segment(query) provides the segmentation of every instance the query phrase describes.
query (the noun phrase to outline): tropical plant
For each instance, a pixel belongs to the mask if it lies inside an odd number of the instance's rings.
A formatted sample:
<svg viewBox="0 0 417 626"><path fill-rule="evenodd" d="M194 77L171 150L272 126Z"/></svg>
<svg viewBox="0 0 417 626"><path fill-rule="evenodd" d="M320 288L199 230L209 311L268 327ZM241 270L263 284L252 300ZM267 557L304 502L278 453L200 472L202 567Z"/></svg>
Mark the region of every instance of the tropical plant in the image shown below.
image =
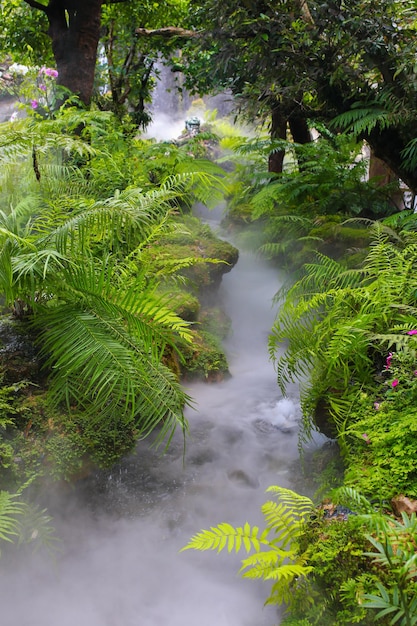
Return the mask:
<svg viewBox="0 0 417 626"><path fill-rule="evenodd" d="M338 500L346 502L358 513L357 520L363 525L365 538L372 546L374 550L365 552L365 556L370 558L373 565L374 572L379 572L379 578L374 583L374 588L367 592L359 588L359 596L362 606L368 610L377 611L375 619L389 619L389 625L411 626L417 623L417 596L416 592L417 556L415 549L417 534L417 519L415 513L408 514L403 511L398 518L384 512L384 508L376 509L354 488L344 487L336 491Z"/></svg>
<svg viewBox="0 0 417 626"><path fill-rule="evenodd" d="M376 589L374 593L363 594L364 608L377 610L376 619L380 619L386 616L391 616L390 624L397 624L401 626L414 626L417 622L417 595L416 591L417 559L415 548L417 536L417 518L413 512L410 516L402 511L401 520L384 517L375 535L367 535L368 539L375 549L366 553L379 567L386 568L389 574L390 584L385 586L382 582L376 583Z"/></svg>
<svg viewBox="0 0 417 626"><path fill-rule="evenodd" d="M346 221L352 218L380 219L398 210L390 198L394 187L390 185L380 186L374 181L366 180L365 172L369 161L361 152L363 146L344 136L333 135L320 124L321 134L315 142L303 145L288 141L271 141L260 138L248 140L243 138L223 141L221 145L233 150L234 154L223 158L237 162L230 183L229 219L247 224L262 231L259 247L262 254L275 259L292 270L313 259L316 250L334 258L346 257L350 263L354 250L357 257L369 245L369 232L362 220ZM276 148L285 151L283 173L274 175L266 172L267 153Z"/></svg>
<svg viewBox="0 0 417 626"><path fill-rule="evenodd" d="M178 423L185 431L184 406L189 400L174 373L162 363L168 351L177 351L177 338L190 341L189 325L172 312L169 302L169 292L158 293L161 280L195 263L191 257L167 261L165 267L153 267L151 254L145 253L159 237L177 228L172 218L182 205L194 197L206 197L214 176L199 170L195 162L191 171L167 177L144 193L136 187L116 192L110 197L96 199L94 169L92 164L80 169L55 161L46 125L56 130L70 114L66 111L61 119L29 125L29 139L25 137L25 124L9 124L10 146L5 138L3 154L10 164L10 170L26 156L26 163L36 137L36 177L32 173L31 193L23 198L15 191L11 200L5 192L0 219L0 289L15 315L29 323L50 374L50 399L57 405L64 402L68 408L75 407L88 413L97 425L121 420L137 436L145 436L159 425L159 440L171 435ZM63 136L61 145L84 150L93 158L98 150L81 139ZM93 137L99 132L97 125L91 128ZM73 112L79 121L85 119L81 113Z"/></svg>
<svg viewBox="0 0 417 626"><path fill-rule="evenodd" d="M268 500L261 508L266 522L264 530L245 522L244 526L234 527L226 522L196 534L182 550L193 549L202 551L213 550L220 552L226 548L228 552L244 550L251 555L242 560L241 572L244 578L261 579L272 582L271 592L265 604L291 604L293 587L302 584L312 570L311 566L307 565L307 552L299 553L299 540L303 533L306 522L312 512L313 504L309 498L282 487L271 486L266 491L275 495L278 501Z"/></svg>

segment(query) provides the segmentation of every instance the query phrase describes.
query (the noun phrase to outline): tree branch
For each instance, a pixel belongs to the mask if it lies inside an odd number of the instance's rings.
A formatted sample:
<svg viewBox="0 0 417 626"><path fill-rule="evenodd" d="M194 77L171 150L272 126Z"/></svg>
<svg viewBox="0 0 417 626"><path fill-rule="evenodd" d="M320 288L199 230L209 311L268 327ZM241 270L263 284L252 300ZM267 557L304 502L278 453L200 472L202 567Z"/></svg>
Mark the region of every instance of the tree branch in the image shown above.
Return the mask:
<svg viewBox="0 0 417 626"><path fill-rule="evenodd" d="M202 35L199 32L185 29L178 27L165 27L163 28L155 29L137 28L134 33L139 36L160 36L165 38L178 37L188 38L199 37Z"/></svg>
<svg viewBox="0 0 417 626"><path fill-rule="evenodd" d="M30 7L44 11L46 13L48 13L48 6L40 3L35 0L24 0Z"/></svg>
<svg viewBox="0 0 417 626"><path fill-rule="evenodd" d="M311 14L307 1L308 0L297 0L297 3L301 12L302 18L305 22L313 26L314 25L314 21Z"/></svg>

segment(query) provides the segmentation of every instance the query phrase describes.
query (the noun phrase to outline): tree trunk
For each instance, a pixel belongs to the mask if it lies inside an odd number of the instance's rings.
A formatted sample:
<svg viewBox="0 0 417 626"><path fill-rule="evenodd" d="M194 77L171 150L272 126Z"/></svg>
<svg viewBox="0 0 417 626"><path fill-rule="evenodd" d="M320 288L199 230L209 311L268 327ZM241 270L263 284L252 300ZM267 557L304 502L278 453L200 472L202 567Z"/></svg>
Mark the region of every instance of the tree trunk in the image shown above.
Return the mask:
<svg viewBox="0 0 417 626"><path fill-rule="evenodd" d="M407 146L408 141L404 140L400 132L395 128L387 128L378 131L374 130L368 135L364 135L364 137L371 147L374 155L386 163L391 170L407 185L412 192L417 193L417 169L414 167L407 170L404 166L404 160L402 152ZM415 130L409 132L409 137L416 137Z"/></svg>
<svg viewBox="0 0 417 626"><path fill-rule="evenodd" d="M281 107L272 108L271 117L270 136L271 140L278 139L286 140L287 122L287 116L283 114ZM270 153L268 161L268 171L275 173L282 173L285 150L275 150Z"/></svg>
<svg viewBox="0 0 417 626"><path fill-rule="evenodd" d="M396 183L399 184L399 178L385 162L375 156L374 152L371 149L369 164L369 175L368 173L369 180L376 179L377 185L383 187L392 183ZM390 197L394 207L398 210L404 209L404 193L399 189L392 192Z"/></svg>
<svg viewBox="0 0 417 626"><path fill-rule="evenodd" d="M295 143L302 144L302 145L310 143L312 141L312 137L308 126L306 118L301 115L290 115L288 121L291 134Z"/></svg>
<svg viewBox="0 0 417 626"><path fill-rule="evenodd" d="M50 0L49 4L45 11L49 21L49 34L52 41L52 47L58 71L58 83L80 97L81 101L88 106L91 100L93 89L98 44L100 33L101 12L102 0Z"/></svg>

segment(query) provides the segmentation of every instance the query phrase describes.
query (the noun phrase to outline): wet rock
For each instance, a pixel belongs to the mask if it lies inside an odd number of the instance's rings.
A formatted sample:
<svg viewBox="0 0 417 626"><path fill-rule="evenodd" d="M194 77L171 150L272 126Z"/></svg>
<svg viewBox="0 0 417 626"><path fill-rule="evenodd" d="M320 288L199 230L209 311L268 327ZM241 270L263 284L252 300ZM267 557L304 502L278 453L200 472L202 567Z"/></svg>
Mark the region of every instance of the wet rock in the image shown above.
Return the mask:
<svg viewBox="0 0 417 626"><path fill-rule="evenodd" d="M21 323L4 317L0 322L0 367L4 373L4 382L9 383L16 383L24 380L39 381L41 377L41 364L39 358L37 349L29 334Z"/></svg>
<svg viewBox="0 0 417 626"><path fill-rule="evenodd" d="M189 459L189 463L196 466L201 466L207 463L210 463L216 460L217 456L213 450L207 449L208 450L203 450Z"/></svg>
<svg viewBox="0 0 417 626"><path fill-rule="evenodd" d="M238 469L236 470L232 470L228 471L227 475L229 480L240 486L252 488L254 489L259 487L259 482L257 478L250 477L245 471Z"/></svg>
<svg viewBox="0 0 417 626"><path fill-rule="evenodd" d="M350 515L355 515L357 514L348 508L348 507L340 505L336 505L331 502L322 505L322 509L324 513L324 517L325 519L341 521L346 521Z"/></svg>

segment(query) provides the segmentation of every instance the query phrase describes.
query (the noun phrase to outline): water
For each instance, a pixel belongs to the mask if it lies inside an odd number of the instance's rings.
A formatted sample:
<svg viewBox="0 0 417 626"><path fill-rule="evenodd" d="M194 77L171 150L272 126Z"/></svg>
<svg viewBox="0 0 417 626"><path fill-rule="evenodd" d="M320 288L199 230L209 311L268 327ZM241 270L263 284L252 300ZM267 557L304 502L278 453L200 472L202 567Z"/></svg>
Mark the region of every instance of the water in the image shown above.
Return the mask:
<svg viewBox="0 0 417 626"><path fill-rule="evenodd" d="M188 411L190 430L184 457L180 432L166 453L153 450L144 441L138 445L137 452L111 471L92 476L76 487L50 494L50 504L63 545L53 560L38 555L6 568L0 581L1 626L270 626L279 624L279 615L274 607L262 608L270 584L240 579L238 573L240 558L236 555L179 551L194 533L223 521L237 525L263 522L259 509L266 498L265 489L273 483L290 488L300 477L297 444L298 400L295 386L286 399L281 398L267 350L267 336L275 315L271 300L279 285L279 273L251 253L242 253L237 266L224 277L219 296L233 323L233 331L226 344L232 378L219 384L192 383L188 388L196 407Z"/></svg>

